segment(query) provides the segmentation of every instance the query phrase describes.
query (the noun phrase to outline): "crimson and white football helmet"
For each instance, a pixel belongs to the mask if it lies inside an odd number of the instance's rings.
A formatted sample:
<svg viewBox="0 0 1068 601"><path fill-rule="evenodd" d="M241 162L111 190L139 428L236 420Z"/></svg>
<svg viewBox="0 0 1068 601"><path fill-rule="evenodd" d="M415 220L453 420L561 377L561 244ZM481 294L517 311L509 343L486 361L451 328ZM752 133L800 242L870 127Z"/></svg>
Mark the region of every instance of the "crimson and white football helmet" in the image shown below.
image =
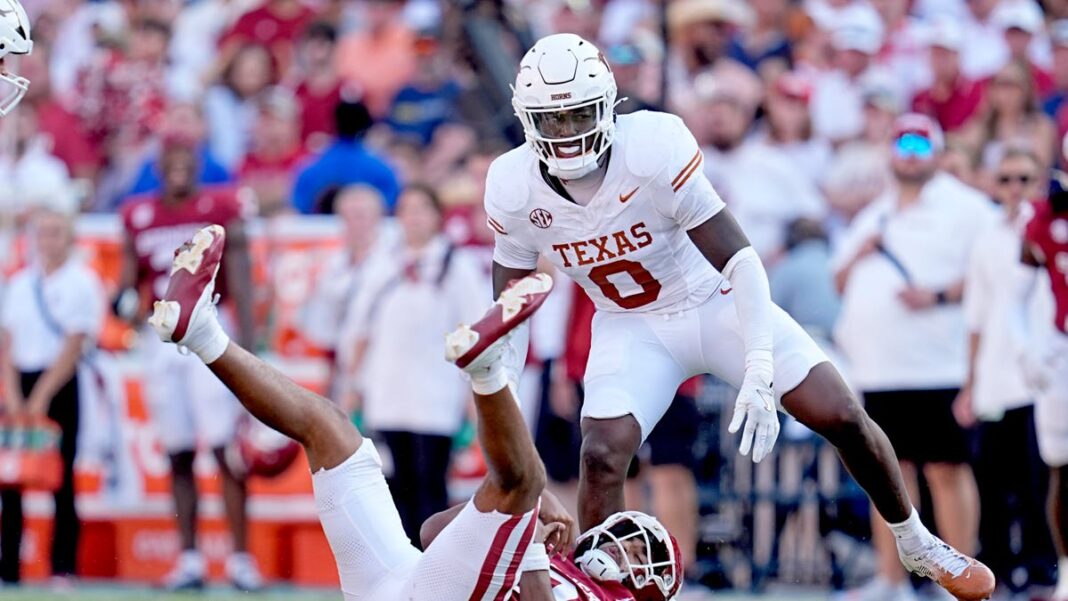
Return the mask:
<svg viewBox="0 0 1068 601"><path fill-rule="evenodd" d="M595 580L619 582L633 593L636 601L671 601L680 590L683 578L683 560L677 542L660 522L650 515L635 511L626 511L611 515L603 522L578 537L575 548L575 561L584 572Z"/></svg>
<svg viewBox="0 0 1068 601"><path fill-rule="evenodd" d="M616 103L617 86L609 64L595 45L574 34L563 33L546 36L535 43L521 61L513 92L512 102L515 113L522 123L526 139L541 161L545 163L551 175L565 179L576 179L593 171L602 155L608 150L614 135L614 110Z"/></svg>
<svg viewBox="0 0 1068 601"><path fill-rule="evenodd" d="M251 416L245 416L238 424L236 436L225 449L225 459L230 471L239 477L252 475L270 478L281 474L294 462L299 453L300 445L291 439L267 426Z"/></svg>
<svg viewBox="0 0 1068 601"><path fill-rule="evenodd" d="M10 55L26 55L31 53L33 44L30 38L30 24L27 14L18 0L0 0L0 61ZM11 90L0 99L0 116L7 115L22 99L29 87L29 80L9 72L8 65L4 64L0 69L0 79L11 86Z"/></svg>

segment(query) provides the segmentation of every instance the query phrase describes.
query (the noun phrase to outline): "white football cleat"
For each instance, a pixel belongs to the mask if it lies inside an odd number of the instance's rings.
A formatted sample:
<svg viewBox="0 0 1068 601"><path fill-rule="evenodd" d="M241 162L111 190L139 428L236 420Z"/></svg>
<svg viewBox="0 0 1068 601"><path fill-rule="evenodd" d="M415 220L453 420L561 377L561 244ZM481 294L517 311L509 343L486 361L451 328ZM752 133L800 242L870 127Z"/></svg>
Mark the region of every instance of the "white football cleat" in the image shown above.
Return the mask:
<svg viewBox="0 0 1068 601"><path fill-rule="evenodd" d="M961 601L979 601L990 598L995 588L995 578L991 570L980 562L961 553L933 535L920 551L913 553L905 553L899 548L899 557L906 568L911 572L931 579Z"/></svg>

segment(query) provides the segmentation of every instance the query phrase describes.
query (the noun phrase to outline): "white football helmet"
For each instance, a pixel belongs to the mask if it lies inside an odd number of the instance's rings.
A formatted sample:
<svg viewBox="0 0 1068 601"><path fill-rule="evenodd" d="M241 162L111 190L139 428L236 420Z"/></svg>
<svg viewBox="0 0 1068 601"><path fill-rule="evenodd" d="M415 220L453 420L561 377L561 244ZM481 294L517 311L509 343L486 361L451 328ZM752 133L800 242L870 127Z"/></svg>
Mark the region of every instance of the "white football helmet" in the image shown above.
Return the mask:
<svg viewBox="0 0 1068 601"><path fill-rule="evenodd" d="M565 179L575 179L592 172L612 142L617 89L613 73L602 53L593 44L574 34L563 33L546 36L534 44L522 59L514 86L512 103L515 113L522 123L526 139L551 175Z"/></svg>
<svg viewBox="0 0 1068 601"><path fill-rule="evenodd" d="M0 0L0 61L9 55L25 55L31 53L33 44L30 38L30 24L27 14L18 0ZM0 80L5 81L12 86L12 90L0 99L0 116L7 115L21 100L25 94L30 83L28 79L8 72L6 65L0 71Z"/></svg>
<svg viewBox="0 0 1068 601"><path fill-rule="evenodd" d="M576 563L593 580L619 582L634 594L636 601L669 601L674 599L682 585L683 573L683 559L676 540L658 520L647 514L635 511L626 511L611 515L603 522L579 536L576 541L574 554Z"/></svg>

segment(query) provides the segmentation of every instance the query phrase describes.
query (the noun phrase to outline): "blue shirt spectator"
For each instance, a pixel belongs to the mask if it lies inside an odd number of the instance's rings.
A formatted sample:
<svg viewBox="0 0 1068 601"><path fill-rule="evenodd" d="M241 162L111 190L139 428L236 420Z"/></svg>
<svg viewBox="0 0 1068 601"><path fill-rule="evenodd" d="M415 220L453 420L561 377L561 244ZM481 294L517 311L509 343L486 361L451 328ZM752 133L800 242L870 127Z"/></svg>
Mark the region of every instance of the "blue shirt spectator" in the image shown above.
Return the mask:
<svg viewBox="0 0 1068 601"><path fill-rule="evenodd" d="M158 191L161 187L160 175L158 168L158 156L153 156L142 164L137 177L123 201L132 196ZM232 181L231 174L215 159L206 146L201 146L198 152L200 164L199 184L206 185L228 183Z"/></svg>
<svg viewBox="0 0 1068 601"><path fill-rule="evenodd" d="M392 212L399 190L399 185L394 171L380 158L365 148L360 137L371 126L371 117L363 104L342 101L335 109L335 118L338 133L333 143L318 157L302 169L296 179L292 197L293 206L299 213L308 214L328 211L324 201L333 193L346 186L353 184L364 184L372 186L380 191L386 203L387 210Z"/></svg>
<svg viewBox="0 0 1068 601"><path fill-rule="evenodd" d="M437 127L453 119L456 103L461 91L460 85L452 81L447 81L440 85L429 88L412 85L406 86L399 91L393 100L387 122L397 134L410 137L424 145L429 144Z"/></svg>

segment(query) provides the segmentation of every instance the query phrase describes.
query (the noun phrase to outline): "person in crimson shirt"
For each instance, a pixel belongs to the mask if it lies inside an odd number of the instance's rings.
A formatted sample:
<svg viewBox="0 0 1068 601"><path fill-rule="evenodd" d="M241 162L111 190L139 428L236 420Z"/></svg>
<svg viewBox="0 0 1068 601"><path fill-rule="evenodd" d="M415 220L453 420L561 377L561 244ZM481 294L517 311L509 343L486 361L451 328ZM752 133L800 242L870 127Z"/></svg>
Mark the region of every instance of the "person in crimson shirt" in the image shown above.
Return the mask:
<svg viewBox="0 0 1068 601"><path fill-rule="evenodd" d="M341 82L336 69L335 56L337 32L333 25L325 22L318 22L310 25L305 32L297 52L297 68L291 71L300 78L293 86L301 111L301 141L310 150L317 150L327 146L336 130L333 117L334 110L341 100Z"/></svg>
<svg viewBox="0 0 1068 601"><path fill-rule="evenodd" d="M251 146L237 172L239 184L250 188L255 194L260 215L270 215L286 208L295 172L307 155L300 139L297 102L290 91L276 86L267 90L257 98L257 115L251 134Z"/></svg>
<svg viewBox="0 0 1068 601"><path fill-rule="evenodd" d="M266 0L263 5L241 16L229 31L225 32L220 40L222 64L227 64L231 56L241 47L250 43L262 44L270 50L279 68L279 72L286 73L292 62L294 44L300 35L315 16L315 12L299 0Z"/></svg>
<svg viewBox="0 0 1068 601"><path fill-rule="evenodd" d="M242 475L235 472L225 460L225 448L233 442L239 418L243 415L236 400L199 360L159 341L156 335L141 336L142 350L146 355L145 392L163 446L171 464L173 493L182 549L176 566L162 584L170 590L202 588L206 572L206 561L196 547L197 493L193 466L197 448L209 449L214 454L222 482L223 499L230 525L234 551L226 563L226 574L239 590L255 590L263 584L253 559L247 552L246 486ZM212 223L226 226L228 247L219 290L236 315L238 337L247 348L253 348L250 266L243 210L233 187L200 187L197 183L198 159L195 144L189 139L172 137L164 141L159 161L162 178L161 193L136 197L122 207L121 214L125 230L124 259L117 313L134 323L144 323L144 309L166 292L174 249L199 229Z"/></svg>
<svg viewBox="0 0 1068 601"><path fill-rule="evenodd" d="M920 91L912 101L912 108L914 112L925 114L935 119L945 132L952 132L966 124L978 110L984 96L985 86L979 82L968 79L961 70L960 52L963 42L963 34L959 26L952 21L944 20L935 23L929 49L929 65L934 80L928 89Z"/></svg>
<svg viewBox="0 0 1068 601"><path fill-rule="evenodd" d="M1024 356L1025 374L1035 390L1035 418L1040 453L1044 462L1050 466L1050 482L1047 509L1058 560L1058 583L1050 599L1057 601L1068 601L1068 174L1054 170L1048 199L1034 204L1034 215L1026 226L1021 259L1024 264L1045 268L1050 277L1055 303L1055 329L1038 357Z"/></svg>

